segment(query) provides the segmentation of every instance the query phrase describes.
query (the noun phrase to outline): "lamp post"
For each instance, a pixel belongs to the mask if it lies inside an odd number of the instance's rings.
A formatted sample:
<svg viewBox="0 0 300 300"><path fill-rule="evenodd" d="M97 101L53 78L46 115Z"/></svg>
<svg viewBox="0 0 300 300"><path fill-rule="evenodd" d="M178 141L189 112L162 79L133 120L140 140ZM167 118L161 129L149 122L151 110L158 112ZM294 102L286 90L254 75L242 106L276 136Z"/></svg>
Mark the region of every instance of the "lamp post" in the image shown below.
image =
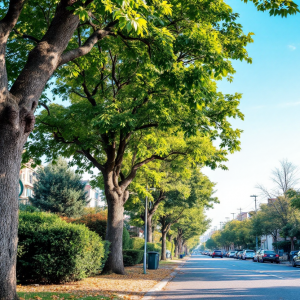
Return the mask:
<svg viewBox="0 0 300 300"><path fill-rule="evenodd" d="M250 197L254 197L255 198L255 211L257 214L257 208L256 201L257 201L256 198L259 196L255 195L251 195ZM258 238L256 234L256 252L258 249Z"/></svg>
<svg viewBox="0 0 300 300"><path fill-rule="evenodd" d="M144 249L143 266L143 273L146 274L146 267L147 249L147 225L148 207L148 196L146 196L145 201L145 216L144 227L145 225L144 232L144 236L145 240L144 245ZM146 188L147 192L149 190L155 190L155 188L149 188L151 189Z"/></svg>

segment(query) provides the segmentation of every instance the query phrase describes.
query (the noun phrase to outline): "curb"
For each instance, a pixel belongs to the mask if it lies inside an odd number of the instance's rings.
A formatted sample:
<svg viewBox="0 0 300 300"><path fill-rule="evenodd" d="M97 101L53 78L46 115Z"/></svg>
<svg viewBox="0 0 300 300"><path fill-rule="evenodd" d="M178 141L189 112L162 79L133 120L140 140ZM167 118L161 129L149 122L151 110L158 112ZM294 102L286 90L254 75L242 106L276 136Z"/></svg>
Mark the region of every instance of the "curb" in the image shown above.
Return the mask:
<svg viewBox="0 0 300 300"><path fill-rule="evenodd" d="M182 268L187 261L186 259L184 262L177 267L175 271L171 273L168 277L164 278L162 281L157 284L151 289L147 292L145 294L141 299L142 300L149 300L153 299L154 294L158 291L160 291L174 278L177 274L179 269Z"/></svg>

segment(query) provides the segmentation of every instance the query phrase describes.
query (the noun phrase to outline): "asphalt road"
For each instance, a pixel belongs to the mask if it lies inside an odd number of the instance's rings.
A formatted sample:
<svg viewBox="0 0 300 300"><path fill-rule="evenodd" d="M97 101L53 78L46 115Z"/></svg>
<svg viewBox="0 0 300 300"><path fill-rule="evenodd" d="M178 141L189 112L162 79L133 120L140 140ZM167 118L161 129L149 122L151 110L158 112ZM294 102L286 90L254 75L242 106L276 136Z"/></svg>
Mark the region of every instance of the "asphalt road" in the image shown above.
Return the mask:
<svg viewBox="0 0 300 300"><path fill-rule="evenodd" d="M214 258L198 255L200 256L192 256L179 271L175 278L167 284L167 286L161 291L156 293L153 299L157 300L162 299L231 299L237 300L246 299L300 300L300 267L294 268L290 265L266 263L259 263L226 258Z"/></svg>

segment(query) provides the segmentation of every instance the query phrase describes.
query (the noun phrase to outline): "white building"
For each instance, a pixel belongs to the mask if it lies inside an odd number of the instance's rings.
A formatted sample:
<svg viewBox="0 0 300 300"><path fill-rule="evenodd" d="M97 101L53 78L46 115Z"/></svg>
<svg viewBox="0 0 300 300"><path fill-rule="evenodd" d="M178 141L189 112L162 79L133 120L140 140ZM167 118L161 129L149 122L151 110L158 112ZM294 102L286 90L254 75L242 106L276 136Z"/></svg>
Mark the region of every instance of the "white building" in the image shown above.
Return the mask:
<svg viewBox="0 0 300 300"><path fill-rule="evenodd" d="M29 202L28 197L33 196L33 185L37 180L37 175L36 170L37 172L37 167L33 168L32 165L32 161L26 163L22 169L20 171L20 176L19 178L21 182L20 184L20 188L19 193L23 189L22 193L19 197L20 202L24 204L29 204Z"/></svg>
<svg viewBox="0 0 300 300"><path fill-rule="evenodd" d="M104 207L106 204L102 196L101 190L97 188L94 189L90 184L89 180L84 180L83 183L85 183L85 191L87 191L87 196L90 201L88 205L86 206L91 207Z"/></svg>

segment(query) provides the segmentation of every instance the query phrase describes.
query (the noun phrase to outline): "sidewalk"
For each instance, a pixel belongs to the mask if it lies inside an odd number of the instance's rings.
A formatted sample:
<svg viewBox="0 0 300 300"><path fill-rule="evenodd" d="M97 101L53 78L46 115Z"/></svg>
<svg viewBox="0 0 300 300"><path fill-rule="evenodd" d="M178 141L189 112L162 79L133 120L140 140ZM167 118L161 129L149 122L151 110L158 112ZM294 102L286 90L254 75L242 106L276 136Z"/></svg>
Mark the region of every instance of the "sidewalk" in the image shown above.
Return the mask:
<svg viewBox="0 0 300 300"><path fill-rule="evenodd" d="M159 283L166 278L172 278L171 274L185 261L190 257L186 257L183 259L170 260L161 262L158 270L147 270L147 274L143 274L143 264L125 268L126 275L116 275L118 274L103 275L87 278L81 281L75 282L70 282L65 284L47 285L17 285L17 292L49 292L70 293L76 296L93 296L102 295L110 297L116 295L122 299L133 300L141 299L146 293L152 289Z"/></svg>

